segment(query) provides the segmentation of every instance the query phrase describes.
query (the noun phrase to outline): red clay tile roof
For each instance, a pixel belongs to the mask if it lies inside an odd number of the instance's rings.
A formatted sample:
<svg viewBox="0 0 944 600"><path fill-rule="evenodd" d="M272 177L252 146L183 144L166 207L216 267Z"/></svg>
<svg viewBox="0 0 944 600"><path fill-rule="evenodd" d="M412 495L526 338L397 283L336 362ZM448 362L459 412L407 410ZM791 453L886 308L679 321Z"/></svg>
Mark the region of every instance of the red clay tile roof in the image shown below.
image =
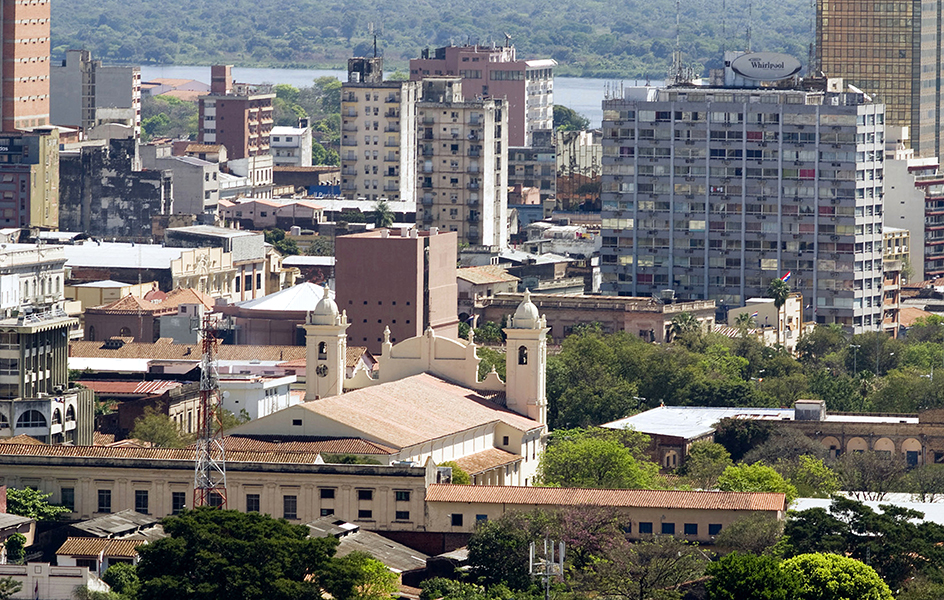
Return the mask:
<svg viewBox="0 0 944 600"><path fill-rule="evenodd" d="M36 445L45 445L45 443L37 439L25 434L20 434L9 438L0 438L0 444L13 444Z"/></svg>
<svg viewBox="0 0 944 600"><path fill-rule="evenodd" d="M179 288L169 291L159 306L163 307L176 309L181 304L202 304L207 308L212 309L215 303L214 299L207 295L191 288Z"/></svg>
<svg viewBox="0 0 944 600"><path fill-rule="evenodd" d="M362 432L364 436L398 448L403 448L491 423L502 422L520 431L530 431L543 427L538 422L513 412L493 402L489 396L424 373L385 383L298 405L314 413Z"/></svg>
<svg viewBox="0 0 944 600"><path fill-rule="evenodd" d="M166 360L178 359L199 361L203 348L197 344L173 344L167 337L154 343L127 343L118 348L104 348L104 342L96 341L74 341L70 343L70 357L132 358ZM261 361L290 361L306 357L306 346L265 346L231 345L221 344L217 349L217 357L221 360L248 360L257 359Z"/></svg>
<svg viewBox="0 0 944 600"><path fill-rule="evenodd" d="M194 460L194 450L186 448L181 449L102 446L77 446L2 444L0 448L0 456L27 456L100 459L105 458L115 459L154 460L175 460L191 462ZM226 451L226 459L228 463L250 462L295 464L314 464L318 453Z"/></svg>
<svg viewBox="0 0 944 600"><path fill-rule="evenodd" d="M477 486L434 484L429 486L426 498L427 502L484 503L514 504L536 506L542 505L557 506L599 506L622 507L731 510L775 511L785 510L785 495L781 493L766 493L660 490L628 490L487 486Z"/></svg>
<svg viewBox="0 0 944 600"><path fill-rule="evenodd" d="M483 473L489 470L522 461L523 457L498 448L490 448L483 451L469 455L463 457L455 460L461 469L470 475Z"/></svg>
<svg viewBox="0 0 944 600"><path fill-rule="evenodd" d="M899 321L901 326L907 328L913 325L918 318L926 318L934 313L932 313L915 307L905 306L900 308L899 315Z"/></svg>
<svg viewBox="0 0 944 600"><path fill-rule="evenodd" d="M457 270L457 277L476 285L519 281L519 278L507 273L506 269L493 265L487 265L483 266L465 267Z"/></svg>
<svg viewBox="0 0 944 600"><path fill-rule="evenodd" d="M105 557L114 557L133 558L137 556L136 548L142 544L142 540L132 540L101 538L69 537L55 553L59 556L71 556L96 557L101 554Z"/></svg>
<svg viewBox="0 0 944 600"><path fill-rule="evenodd" d="M93 446L105 446L114 443L115 439L115 434L105 434L98 431L93 431Z"/></svg>
<svg viewBox="0 0 944 600"><path fill-rule="evenodd" d="M100 395L107 395L111 394L124 395L158 395L162 394L168 390L181 386L183 382L162 380L154 381L110 381L88 380L80 380L75 383L92 390Z"/></svg>
<svg viewBox="0 0 944 600"><path fill-rule="evenodd" d="M232 451L303 453L354 454L366 455L370 454L381 455L395 454L397 450L378 443L358 438L334 438L315 436L278 436L274 435L266 436L240 436L234 435L225 437L225 448L227 453Z"/></svg>
<svg viewBox="0 0 944 600"><path fill-rule="evenodd" d="M148 313L165 312L166 308L159 303L148 301L136 296L129 294L109 304L96 307L90 307L86 309L86 313L109 314L133 312L144 312Z"/></svg>
<svg viewBox="0 0 944 600"><path fill-rule="evenodd" d="M204 144L190 144L185 147L185 152L192 153L212 153L219 152L223 146L222 145Z"/></svg>

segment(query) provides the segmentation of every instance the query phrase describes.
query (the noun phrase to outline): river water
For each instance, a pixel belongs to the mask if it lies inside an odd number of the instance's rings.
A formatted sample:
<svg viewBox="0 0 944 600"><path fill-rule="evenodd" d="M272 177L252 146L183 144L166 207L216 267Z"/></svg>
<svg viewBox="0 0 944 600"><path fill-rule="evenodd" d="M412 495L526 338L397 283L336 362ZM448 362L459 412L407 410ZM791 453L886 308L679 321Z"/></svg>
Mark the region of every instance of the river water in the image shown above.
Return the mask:
<svg viewBox="0 0 944 600"><path fill-rule="evenodd" d="M565 77L555 77L554 96L555 103L571 108L589 119L592 127L600 127L602 119L602 101L607 90L615 91L622 85L635 85L640 83L628 80L624 82L604 79ZM346 81L346 70L291 69L269 68L236 68L232 69L235 81L254 83L288 84L298 87L311 85L315 78L326 76L338 77L341 81ZM191 79L209 83L210 75L208 66L183 66L141 66L142 82L158 78Z"/></svg>

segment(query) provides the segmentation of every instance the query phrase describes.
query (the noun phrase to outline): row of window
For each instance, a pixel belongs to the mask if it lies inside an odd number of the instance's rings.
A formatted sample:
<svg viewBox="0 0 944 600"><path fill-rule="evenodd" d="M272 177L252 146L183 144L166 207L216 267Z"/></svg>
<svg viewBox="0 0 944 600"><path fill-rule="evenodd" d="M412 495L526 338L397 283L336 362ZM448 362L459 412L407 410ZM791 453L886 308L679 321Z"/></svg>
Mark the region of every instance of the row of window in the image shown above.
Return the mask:
<svg viewBox="0 0 944 600"><path fill-rule="evenodd" d="M98 498L97 513L112 513L112 489L99 489L97 493ZM283 519L297 519L298 500L296 495L283 495ZM149 490L135 490L135 511L145 514L149 514ZM71 511L75 512L75 488L61 488L61 504ZM172 492L172 514L179 514L186 506L186 492ZM246 494L245 512L259 512L261 500L260 494ZM395 502L409 502L411 498L411 490L394 490ZM357 494L358 501L372 501L374 496L374 491L369 489L358 489ZM334 499L336 494L336 488L320 488L319 495L321 499ZM358 513L358 519L373 519L372 510L362 508ZM409 511L398 511L395 516L396 520L409 520L410 515ZM334 509L328 508L322 508L320 512L321 516L334 515Z"/></svg>

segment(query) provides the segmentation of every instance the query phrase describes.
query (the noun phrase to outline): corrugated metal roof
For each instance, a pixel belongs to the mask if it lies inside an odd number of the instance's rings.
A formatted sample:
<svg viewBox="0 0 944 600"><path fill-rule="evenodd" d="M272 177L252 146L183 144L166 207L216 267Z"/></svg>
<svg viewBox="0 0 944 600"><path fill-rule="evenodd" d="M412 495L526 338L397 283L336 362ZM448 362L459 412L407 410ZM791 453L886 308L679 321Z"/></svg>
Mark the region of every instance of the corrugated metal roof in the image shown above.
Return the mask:
<svg viewBox="0 0 944 600"><path fill-rule="evenodd" d="M55 553L59 556L75 556L90 557L94 556L132 558L137 556L136 548L141 544L141 540L122 540L99 538L83 538L69 537Z"/></svg>
<svg viewBox="0 0 944 600"><path fill-rule="evenodd" d="M535 506L545 505L554 506L598 506L652 508L774 511L785 510L785 495L781 493L760 493L668 490L624 490L495 486L477 486L434 484L427 489L426 502L480 503L513 504Z"/></svg>
<svg viewBox="0 0 944 600"><path fill-rule="evenodd" d="M166 391L183 385L182 382L161 380L151 381L111 381L89 380L82 380L75 382L100 394L143 395L157 395L162 394Z"/></svg>

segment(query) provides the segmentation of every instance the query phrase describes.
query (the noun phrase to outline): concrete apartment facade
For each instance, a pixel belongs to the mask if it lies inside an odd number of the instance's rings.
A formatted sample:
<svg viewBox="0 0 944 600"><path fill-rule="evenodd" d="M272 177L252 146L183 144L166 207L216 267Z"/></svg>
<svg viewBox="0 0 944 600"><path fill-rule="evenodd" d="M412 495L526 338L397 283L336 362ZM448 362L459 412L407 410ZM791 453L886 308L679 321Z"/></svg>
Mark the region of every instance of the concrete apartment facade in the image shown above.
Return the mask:
<svg viewBox="0 0 944 600"><path fill-rule="evenodd" d="M0 43L0 59L2 63L2 82L0 86L0 131L6 132L49 124L50 102L50 1L21 2L16 0L2 0L2 22L3 34Z"/></svg>
<svg viewBox="0 0 944 600"><path fill-rule="evenodd" d="M270 150L273 157L273 166L309 167L312 163L312 132L306 121L297 127L276 126L272 128L271 133Z"/></svg>
<svg viewBox="0 0 944 600"><path fill-rule="evenodd" d="M551 59L517 60L515 47L508 45L502 47L475 45L451 46L423 51L421 59L410 60L410 80L417 81L430 77L460 77L463 83L462 90L465 100L474 100L484 98L504 98L508 108L508 144L516 147L531 146L533 131L553 130L553 69L557 62Z"/></svg>
<svg viewBox="0 0 944 600"><path fill-rule="evenodd" d="M462 241L475 246L507 247L508 238L507 192L508 180L508 165L506 160L508 121L507 104L501 100L464 100L460 78L427 78L422 81L422 97L417 106L417 145L422 149L417 158L417 193L422 195L417 200L417 226L456 232Z"/></svg>
<svg viewBox="0 0 944 600"><path fill-rule="evenodd" d="M35 226L48 229L57 229L59 225L59 130L54 127L37 127L28 132L13 132L0 134L0 223L4 227L22 227Z"/></svg>
<svg viewBox="0 0 944 600"><path fill-rule="evenodd" d="M681 299L713 299L723 306L742 306L747 298L764 296L770 280L790 274L789 286L802 293L810 306L805 318L820 324L836 323L858 333L882 326L882 249L884 106L870 102L861 94L818 91L706 87L628 88L623 98L604 100L602 292L616 295L653 296L672 288Z"/></svg>
<svg viewBox="0 0 944 600"><path fill-rule="evenodd" d="M908 263L911 268L911 281L922 281L944 275L944 175L939 175L939 161L937 157L921 158L897 154L886 154L885 167L885 205L884 223L887 228L908 230L910 239Z"/></svg>
<svg viewBox="0 0 944 600"><path fill-rule="evenodd" d="M416 107L419 86L416 82L382 81L382 58L349 58L348 81L342 86L341 177L341 194L348 199L364 199L374 201L384 198L394 201L415 202L416 160Z"/></svg>
<svg viewBox="0 0 944 600"><path fill-rule="evenodd" d="M141 114L141 83L140 66L104 66L100 60L92 60L88 50L68 50L62 64L52 66L50 70L50 119L54 124L72 127L80 127L87 132L106 117L108 110L99 114L99 109L129 109L133 115L135 139L140 136Z"/></svg>
<svg viewBox="0 0 944 600"><path fill-rule="evenodd" d="M872 95L876 101L886 104L887 125L910 128L911 146L919 157L941 156L942 79L944 68L940 59L942 40L942 17L944 10L940 2L923 2L919 0L897 3L864 3L816 1L816 52L819 69L831 77L839 77Z"/></svg>
<svg viewBox="0 0 944 600"><path fill-rule="evenodd" d="M231 65L213 65L211 69L211 94L199 97L198 140L199 144L221 144L226 146L229 160L270 154L270 134L273 123L272 102L275 97L271 85L242 84L232 81Z"/></svg>
<svg viewBox="0 0 944 600"><path fill-rule="evenodd" d="M457 334L457 288L456 271L457 235L451 232L383 229L338 237L335 242L335 258L336 301L341 310L346 310L351 324L347 335L351 345L366 346L373 355L381 351L383 327L389 327L394 342L418 336L431 327L438 335L455 338Z"/></svg>
<svg viewBox="0 0 944 600"><path fill-rule="evenodd" d="M534 132L532 137L533 145L529 147L510 147L508 153L508 186L520 185L524 188L538 188L542 203L557 196L557 160L556 149L554 145L552 131Z"/></svg>
<svg viewBox="0 0 944 600"><path fill-rule="evenodd" d="M148 144L139 147L139 151L142 167L149 170L170 171L173 175L173 212L177 214L192 214L197 215L216 212L219 199L219 164L189 156L173 156L169 145L159 145Z"/></svg>

